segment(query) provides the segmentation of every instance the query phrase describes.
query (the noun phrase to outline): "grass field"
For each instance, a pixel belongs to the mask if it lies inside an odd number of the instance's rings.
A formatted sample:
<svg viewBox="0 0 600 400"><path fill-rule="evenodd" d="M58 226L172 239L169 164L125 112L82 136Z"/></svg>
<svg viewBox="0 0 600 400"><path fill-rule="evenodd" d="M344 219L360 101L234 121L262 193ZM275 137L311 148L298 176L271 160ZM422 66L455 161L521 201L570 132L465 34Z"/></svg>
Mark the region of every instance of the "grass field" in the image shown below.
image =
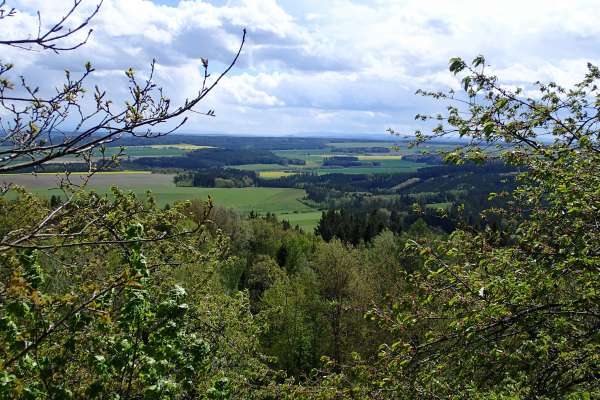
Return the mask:
<svg viewBox="0 0 600 400"><path fill-rule="evenodd" d="M449 150L455 147L454 145L442 143L432 143L422 144L416 147L409 147L408 143L404 141L399 142L389 141L376 141L372 142L337 142L327 143L327 145L332 147L331 151L335 152L336 149L351 148L358 148L365 147L363 148L376 147L385 147L390 148L391 151L403 155L412 154L416 154L424 152L435 152L441 150Z"/></svg>
<svg viewBox="0 0 600 400"><path fill-rule="evenodd" d="M336 173L347 174L387 174L407 172L413 172L417 169L423 165L416 167L407 165L405 168L391 167L361 167L333 168L319 168L312 171L320 175Z"/></svg>
<svg viewBox="0 0 600 400"><path fill-rule="evenodd" d="M293 159L300 159L305 160L307 164L301 167L293 166L282 167L273 166L269 168L265 165L261 165L261 169L254 169L249 164L243 168L249 170L263 171L292 170L296 169L300 171L311 172L321 174L334 173L357 174L372 174L413 172L425 166L425 164L412 162L402 159L402 154L343 154L333 149L329 150L317 149L312 150L284 150L275 152L278 156ZM322 167L323 161L328 157L336 156L341 155L355 156L361 161L365 161L364 166L341 168L326 168ZM373 145L389 144L391 142L363 142L359 143L351 142L340 142L335 145L356 144L352 147L373 147ZM380 164L375 166L368 164L373 162L377 162ZM415 151L411 150L406 151L407 154Z"/></svg>
<svg viewBox="0 0 600 400"><path fill-rule="evenodd" d="M161 206L178 201L197 199L206 199L210 195L215 205L234 209L243 214L253 211L263 214L268 212L275 213L282 218L296 220L293 225L298 224L305 229L311 230L318 220L314 209L304 204L300 200L306 196L305 190L288 188L212 188L180 187L174 186L172 174L153 174L143 171L125 171L120 173L98 173L89 181L88 188L99 193L108 193L111 186L117 186L125 190L131 191L143 198L149 189L157 202ZM38 175L26 174L14 174L0 175L0 182L12 183L24 187L31 192L44 197L49 197L54 194L61 195L60 190L56 188L61 176L56 174L47 173ZM78 183L83 178L82 174L72 174L71 179L74 183ZM9 197L13 197L17 195L10 192Z"/></svg>
<svg viewBox="0 0 600 400"><path fill-rule="evenodd" d="M319 149L313 150L286 150L274 151L275 154L281 157L292 159L300 159L306 162L306 166L298 166L305 168L312 168L321 166L324 158L329 157L335 155L327 150Z"/></svg>
<svg viewBox="0 0 600 400"><path fill-rule="evenodd" d="M312 212L295 213L283 214L279 214L278 217L281 220L288 220L293 227L297 225L306 232L312 232L318 223L321 217L322 213L321 211L314 211Z"/></svg>
<svg viewBox="0 0 600 400"><path fill-rule="evenodd" d="M293 226L298 225L306 231L313 231L322 213L300 201L306 196L305 190L289 188L213 188L175 187L172 174L153 174L146 171L125 171L98 174L92 178L87 187L101 193L108 193L111 186L115 186L132 191L142 198L149 189L160 206L178 201L197 199L205 199L210 195L216 205L234 209L241 213L248 213L252 211L263 214L269 212L277 214L279 218L288 220ZM257 172L262 179L274 179L303 172L311 172L319 174L341 173L348 174L373 174L413 172L427 165L402 159L402 155L411 154L425 150L435 151L441 147L433 145L418 149L410 149L404 144L396 148L391 140L390 141L343 142L329 143L327 148L273 151L278 156L291 159L303 159L306 165L254 164L231 166L235 168ZM48 173L39 175L21 174L0 176L0 181L13 182L39 195L48 197L61 193L57 188L59 181L57 174ZM180 156L191 151L212 148L208 146L179 143L177 144L130 146L124 151L130 158L147 157L165 157ZM324 160L329 157L342 155L355 156L361 162L361 166L341 168L331 168L323 167ZM369 152L368 147L388 147L393 151L389 153ZM364 147L360 152L345 152L341 149ZM117 152L119 148L107 148L106 155L110 156ZM70 179L76 183L84 177L74 173Z"/></svg>

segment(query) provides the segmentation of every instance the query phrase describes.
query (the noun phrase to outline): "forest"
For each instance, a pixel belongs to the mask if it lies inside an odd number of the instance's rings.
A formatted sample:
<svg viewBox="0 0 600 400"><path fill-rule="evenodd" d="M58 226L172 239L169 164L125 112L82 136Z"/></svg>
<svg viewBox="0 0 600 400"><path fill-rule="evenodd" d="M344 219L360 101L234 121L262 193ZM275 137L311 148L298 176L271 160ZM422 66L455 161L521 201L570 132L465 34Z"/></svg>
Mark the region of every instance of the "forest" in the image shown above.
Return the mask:
<svg viewBox="0 0 600 400"><path fill-rule="evenodd" d="M340 156L347 143L332 146L330 140L306 138L259 138L236 140L225 137L196 138L183 149L181 137L150 130L194 109L234 65L246 41L244 29L238 53L212 84L206 80L197 96L174 106L151 81L126 70L130 97L120 110L100 90L83 86L95 67L86 65L81 78L66 74L66 84L47 100L11 79L12 64L0 63L0 102L5 120L0 151L0 175L9 179L23 172L65 167L58 196L44 197L18 185L4 185L0 199L0 399L600 399L600 69L590 63L581 81L570 88L538 81L534 97L500 83L482 55L469 62L452 57L448 73L461 79L461 93L418 91L427 101L444 103L446 115L417 115L418 121L435 124L411 137L410 149L435 146L436 154L414 154L408 165L401 154L359 144ZM95 173L126 173L127 163L177 171L173 178L179 186L219 188L264 187L305 190L304 201L322 214L314 231L302 229L276 213L239 212L219 205L211 198L174 201L160 207L150 190L145 196L115 185L106 193L86 188ZM59 53L73 49L62 47L59 25L15 44ZM120 148L153 145L167 145L169 156L124 156ZM82 119L75 131L57 137L55 124L70 112ZM382 156L381 162L403 171L391 173L361 173ZM82 95L95 92L91 110L85 111ZM81 180L75 181L68 165L81 165ZM260 175L275 164L282 166L278 176ZM0 0L0 23L12 13ZM97 7L79 29L99 12ZM361 167L354 173L337 169Z"/></svg>

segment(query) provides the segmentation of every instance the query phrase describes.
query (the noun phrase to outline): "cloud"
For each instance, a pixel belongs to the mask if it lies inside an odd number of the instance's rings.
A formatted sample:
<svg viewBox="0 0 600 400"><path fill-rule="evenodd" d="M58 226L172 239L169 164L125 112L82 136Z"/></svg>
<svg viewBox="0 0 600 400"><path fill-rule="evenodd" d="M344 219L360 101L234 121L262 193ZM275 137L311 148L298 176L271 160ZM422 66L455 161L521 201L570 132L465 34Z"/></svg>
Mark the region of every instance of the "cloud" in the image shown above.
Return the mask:
<svg viewBox="0 0 600 400"><path fill-rule="evenodd" d="M58 56L47 53L31 53L3 48L2 59L17 62L20 73L25 73L37 83L49 85L59 84L63 69L80 70L86 61L91 60L98 70L95 81L120 96L124 93L122 71L131 66L143 72L154 57L159 62L158 79L175 100L195 95L200 85L201 57L208 57L214 74L231 60L239 45L242 27L248 28L248 40L236 69L205 103L206 108L216 108L218 118L209 120L194 116L185 129L191 132L268 133L327 132L384 132L386 127L393 126L407 130L421 127L413 119L414 113L437 110L441 106L413 95L417 88L432 89L459 88L458 80L447 72L447 59L457 55L468 59L483 53L503 82L515 86L526 86L535 80L551 80L570 85L582 76L587 61L599 62L600 12L596 1L547 2L543 0L490 2L471 0L425 2L414 0L333 0L329 1L263 0L242 0L220 1L182 0L176 6L160 5L148 0L105 0L101 12L93 22L95 31L88 45L76 51ZM14 0L20 15L5 23L6 31L16 35L31 32L36 23L35 10L39 9L47 22L57 19L67 6L62 2L35 0ZM81 19L96 3L87 0L77 18Z"/></svg>

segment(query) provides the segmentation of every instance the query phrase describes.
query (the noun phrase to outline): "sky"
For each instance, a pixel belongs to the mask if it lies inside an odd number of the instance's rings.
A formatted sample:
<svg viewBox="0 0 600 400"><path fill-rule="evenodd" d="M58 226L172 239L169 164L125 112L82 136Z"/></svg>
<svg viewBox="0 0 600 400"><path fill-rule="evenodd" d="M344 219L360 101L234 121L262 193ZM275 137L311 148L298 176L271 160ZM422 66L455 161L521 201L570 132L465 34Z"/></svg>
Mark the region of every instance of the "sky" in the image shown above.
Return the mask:
<svg viewBox="0 0 600 400"><path fill-rule="evenodd" d="M482 53L503 83L525 87L538 80L571 85L584 75L587 61L600 65L600 8L597 0L573 0L569 1L393 0L105 0L99 13L92 23L94 33L85 47L58 56L48 52L28 52L16 49L3 49L0 59L15 63L15 75L23 75L46 90L62 82L63 70L81 71L86 61L90 60L97 70L90 82L106 89L117 102L126 95L126 78L123 72L130 66L144 74L153 58L158 62L157 81L174 103L196 95L202 78L201 57L207 58L214 77L231 61L239 45L243 27L248 31L247 41L236 67L197 110L215 109L216 119L193 114L182 132L269 135L330 134L383 135L388 127L407 134L423 127L413 118L416 113L437 111L442 105L414 94L417 89L442 90L460 87L459 80L448 72L448 58L456 56L469 60ZM40 9L44 23L50 23L70 6L72 0L8 0L20 12L9 20L2 20L1 38L36 32L36 11ZM78 19L95 6L95 0L83 0Z"/></svg>

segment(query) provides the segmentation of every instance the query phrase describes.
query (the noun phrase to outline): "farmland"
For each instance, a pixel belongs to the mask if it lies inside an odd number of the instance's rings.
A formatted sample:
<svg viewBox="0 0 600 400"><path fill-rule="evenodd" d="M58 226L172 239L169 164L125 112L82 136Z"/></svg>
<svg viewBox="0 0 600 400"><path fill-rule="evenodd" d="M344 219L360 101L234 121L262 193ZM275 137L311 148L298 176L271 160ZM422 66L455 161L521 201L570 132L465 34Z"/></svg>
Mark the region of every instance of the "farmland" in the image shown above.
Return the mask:
<svg viewBox="0 0 600 400"><path fill-rule="evenodd" d="M373 176L379 174L411 174L428 164L403 158L416 154L417 150L389 141L330 141L315 139L304 139L296 144L297 139L285 139L280 143L251 138L230 138L224 141L210 137L194 136L180 140L128 143L124 146L105 147L104 156L111 156L123 152L123 170L98 173L88 182L87 189L107 194L112 186L131 191L142 198L149 191L161 207L174 202L211 197L217 206L234 209L244 215L253 211L258 214L275 213L279 218L288 220L292 226L297 225L306 230L313 230L322 214L318 208L326 206L310 197L302 184L278 185L278 181L304 172L320 176L331 174ZM55 173L38 173L37 175L25 174L4 175L0 180L22 186L34 193L44 197L61 194L59 187L60 176ZM208 170L212 168L244 171L257 174L249 182L234 174L227 177L221 176L216 184L208 185L180 182L176 185L173 178L182 172ZM334 157L343 157L354 161L348 166L331 165L326 162ZM74 172L69 176L72 183L80 183L85 174ZM429 146L426 150L435 151L437 146ZM58 159L60 163L72 160ZM96 159L102 154L96 151Z"/></svg>
<svg viewBox="0 0 600 400"><path fill-rule="evenodd" d="M173 174L154 174L143 171L120 171L116 173L98 173L89 182L88 189L101 193L108 193L111 186L116 186L122 189L131 191L142 198L147 191L151 192L157 203L161 207L174 202L196 199L205 200L210 195L215 205L236 210L244 214L254 211L261 214L269 212L275 213L282 219L296 219L303 227L310 228L316 224L314 210L300 201L305 195L304 190L291 188L259 188L255 187L241 188L214 188L178 187L173 184ZM61 194L61 191L57 188L61 175L49 174L16 174L2 175L0 181L25 187L28 191L44 197ZM71 174L71 180L75 183L79 183L84 176L79 174Z"/></svg>
<svg viewBox="0 0 600 400"><path fill-rule="evenodd" d="M364 152L355 154L341 151L337 148L333 147L324 149L292 150L283 150L274 152L277 156L290 159L297 159L302 160L307 164L303 165L282 165L276 164L250 165L234 166L236 168L258 172L262 175L267 175L276 171L284 171L289 174L295 172L306 172L320 174L336 173L351 174L379 174L413 172L424 165L423 164L403 159L404 152L392 151L389 153L370 153L366 147ZM324 161L329 158L335 156L355 156L362 165L341 168L329 167L323 166ZM359 147L373 146L373 143L377 143L377 147L391 147L392 143L384 142L358 142L363 146ZM414 153L412 150L404 149L408 155ZM358 146L345 148L359 148Z"/></svg>

